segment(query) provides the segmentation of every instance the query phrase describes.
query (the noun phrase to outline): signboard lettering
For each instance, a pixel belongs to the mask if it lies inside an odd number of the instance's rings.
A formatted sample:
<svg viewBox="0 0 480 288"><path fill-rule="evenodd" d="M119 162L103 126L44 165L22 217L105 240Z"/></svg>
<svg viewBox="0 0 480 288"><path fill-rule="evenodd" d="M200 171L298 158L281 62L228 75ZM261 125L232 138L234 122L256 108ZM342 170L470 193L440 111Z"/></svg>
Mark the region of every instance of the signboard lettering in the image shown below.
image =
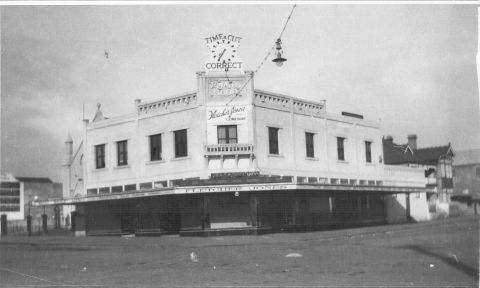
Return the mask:
<svg viewBox="0 0 480 288"><path fill-rule="evenodd" d="M246 121L247 117L247 111L246 106L237 106L229 106L209 107L206 109L207 113L206 118L207 116L207 122L211 123L214 122L218 123L233 122L242 122Z"/></svg>

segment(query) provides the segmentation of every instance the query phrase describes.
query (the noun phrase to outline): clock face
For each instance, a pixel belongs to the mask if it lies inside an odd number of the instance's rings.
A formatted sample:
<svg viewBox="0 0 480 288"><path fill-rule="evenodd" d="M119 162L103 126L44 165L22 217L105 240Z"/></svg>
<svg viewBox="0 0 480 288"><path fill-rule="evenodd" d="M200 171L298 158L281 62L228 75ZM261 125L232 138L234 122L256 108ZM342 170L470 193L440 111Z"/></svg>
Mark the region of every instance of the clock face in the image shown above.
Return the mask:
<svg viewBox="0 0 480 288"><path fill-rule="evenodd" d="M241 38L233 35L222 34L218 34L211 37L205 38L207 47L210 53L210 57L205 64L205 69L207 73L212 72L230 72L235 71L244 74L243 66L243 62L240 58L237 53Z"/></svg>
<svg viewBox="0 0 480 288"><path fill-rule="evenodd" d="M235 60L236 50L236 46L233 42L223 39L224 40L215 41L217 42L213 43L211 52L213 57L216 62L224 63L227 62L231 62Z"/></svg>

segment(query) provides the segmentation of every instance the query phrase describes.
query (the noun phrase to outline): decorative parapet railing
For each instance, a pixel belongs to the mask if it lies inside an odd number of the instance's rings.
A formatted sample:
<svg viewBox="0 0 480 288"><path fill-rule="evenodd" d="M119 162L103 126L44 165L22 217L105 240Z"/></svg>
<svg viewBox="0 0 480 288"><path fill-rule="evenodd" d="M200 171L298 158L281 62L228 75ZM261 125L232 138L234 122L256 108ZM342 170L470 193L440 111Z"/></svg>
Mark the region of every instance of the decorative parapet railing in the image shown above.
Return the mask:
<svg viewBox="0 0 480 288"><path fill-rule="evenodd" d="M271 108L301 114L319 116L323 115L325 106L324 103L322 103L307 101L287 96L263 91L259 90L255 90L254 96L254 101L255 105L262 107Z"/></svg>
<svg viewBox="0 0 480 288"><path fill-rule="evenodd" d="M419 167L414 167L391 165L384 165L384 184L391 186L421 186L425 187L427 183L427 179L425 177L425 173L423 168Z"/></svg>
<svg viewBox="0 0 480 288"><path fill-rule="evenodd" d="M249 144L218 144L216 145L206 145L205 148L205 154L207 157L210 156L214 156L237 155L253 155L253 145Z"/></svg>
<svg viewBox="0 0 480 288"><path fill-rule="evenodd" d="M192 92L194 93L190 93L161 100L138 104L137 111L139 115L152 114L159 114L171 112L173 110L185 109L190 106L192 107L197 104L197 96L196 92Z"/></svg>

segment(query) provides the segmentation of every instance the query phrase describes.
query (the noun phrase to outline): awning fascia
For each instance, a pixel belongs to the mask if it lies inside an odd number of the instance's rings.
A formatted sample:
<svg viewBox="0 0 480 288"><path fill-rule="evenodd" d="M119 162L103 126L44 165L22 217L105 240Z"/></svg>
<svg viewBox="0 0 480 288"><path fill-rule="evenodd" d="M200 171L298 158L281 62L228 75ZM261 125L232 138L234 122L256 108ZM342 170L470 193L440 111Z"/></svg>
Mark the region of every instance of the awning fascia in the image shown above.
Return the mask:
<svg viewBox="0 0 480 288"><path fill-rule="evenodd" d="M229 185L201 186L157 188L126 192L91 195L67 198L42 200L32 202L33 206L56 205L68 205L92 202L127 199L168 195L208 194L213 193L238 192L284 191L298 190L309 191L334 191L357 192L375 192L388 194L399 193L420 193L433 192L432 189L425 187L410 187L362 185L321 184L307 183L269 183L267 184L251 184Z"/></svg>

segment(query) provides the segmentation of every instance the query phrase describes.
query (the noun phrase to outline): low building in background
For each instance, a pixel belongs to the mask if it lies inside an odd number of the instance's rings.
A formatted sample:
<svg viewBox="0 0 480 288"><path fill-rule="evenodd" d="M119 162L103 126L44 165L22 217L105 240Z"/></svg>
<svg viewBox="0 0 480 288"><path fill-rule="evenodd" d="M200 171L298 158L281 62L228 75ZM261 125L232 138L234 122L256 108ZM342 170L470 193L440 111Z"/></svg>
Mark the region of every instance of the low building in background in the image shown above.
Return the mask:
<svg viewBox="0 0 480 288"><path fill-rule="evenodd" d="M54 183L49 178L33 177L16 177L11 174L6 174L1 176L0 189L0 215L6 215L8 223L8 231L15 233L26 233L26 222L28 214L32 216L32 232L40 232L42 228L42 215L46 213L48 228L51 229L65 227L65 220L61 215L61 206L56 205L39 207L33 205L34 201L38 201L62 198L62 183Z"/></svg>
<svg viewBox="0 0 480 288"><path fill-rule="evenodd" d="M408 142L405 144L397 144L393 142L393 137L389 136L382 139L385 164L392 165L410 167L418 167L424 170L427 186L433 189L427 193L427 199L429 206L430 218L445 217L449 215L449 208L450 198L453 193L453 185L452 166L454 153L450 144L443 146L420 148L417 147L417 136L413 134L408 136Z"/></svg>
<svg viewBox="0 0 480 288"><path fill-rule="evenodd" d="M453 167L454 195L451 198L458 203L464 205L457 205L461 214L472 213L478 214L478 209L477 207L480 202L480 149L473 149L469 150L465 150L457 151L454 158Z"/></svg>

